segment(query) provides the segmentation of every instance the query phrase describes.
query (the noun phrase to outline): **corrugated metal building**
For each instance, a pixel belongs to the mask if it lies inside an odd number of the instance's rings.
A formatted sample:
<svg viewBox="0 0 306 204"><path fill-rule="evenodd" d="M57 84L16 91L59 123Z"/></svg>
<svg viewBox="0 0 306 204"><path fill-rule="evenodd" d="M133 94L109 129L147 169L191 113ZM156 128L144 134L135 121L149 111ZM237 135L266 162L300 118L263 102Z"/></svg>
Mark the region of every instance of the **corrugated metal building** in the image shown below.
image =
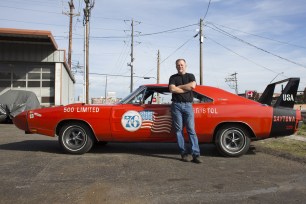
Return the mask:
<svg viewBox="0 0 306 204"><path fill-rule="evenodd" d="M74 102L74 86L75 80L66 62L65 55L65 50L59 50L53 36L50 31L12 29L0 28L0 95L11 89L26 90L34 92L43 106L58 105L65 105Z"/></svg>

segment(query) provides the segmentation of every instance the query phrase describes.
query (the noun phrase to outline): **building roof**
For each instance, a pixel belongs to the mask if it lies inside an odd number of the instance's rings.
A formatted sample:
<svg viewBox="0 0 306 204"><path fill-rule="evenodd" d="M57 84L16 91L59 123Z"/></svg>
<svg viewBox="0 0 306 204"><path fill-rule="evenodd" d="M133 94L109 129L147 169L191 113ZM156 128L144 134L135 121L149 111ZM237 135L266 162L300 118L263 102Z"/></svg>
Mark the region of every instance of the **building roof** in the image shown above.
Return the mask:
<svg viewBox="0 0 306 204"><path fill-rule="evenodd" d="M49 44L55 49L53 50L58 50L58 47L56 42L51 32L50 31L42 30L31 30L25 29L5 28L0 28L0 42L19 42L40 43ZM65 59L63 63L66 70L67 70L70 77L73 81L75 84L75 79L72 73L71 72L70 68Z"/></svg>
<svg viewBox="0 0 306 204"><path fill-rule="evenodd" d="M27 42L50 43L54 48L56 51L58 48L58 47L52 34L50 31L40 30L30 30L24 29L4 28L0 28L0 40L3 41L8 41L13 42L11 41L21 42L19 41Z"/></svg>

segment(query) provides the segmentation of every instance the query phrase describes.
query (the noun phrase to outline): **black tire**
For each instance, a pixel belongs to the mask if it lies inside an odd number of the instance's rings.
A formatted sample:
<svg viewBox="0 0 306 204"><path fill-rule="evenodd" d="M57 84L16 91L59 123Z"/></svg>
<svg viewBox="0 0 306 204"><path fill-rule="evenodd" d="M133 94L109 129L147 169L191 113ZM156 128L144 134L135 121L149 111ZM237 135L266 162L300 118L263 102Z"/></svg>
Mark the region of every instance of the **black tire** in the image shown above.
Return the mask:
<svg viewBox="0 0 306 204"><path fill-rule="evenodd" d="M216 136L216 140L215 142L218 149L221 154L225 156L232 157L237 157L242 155L246 153L248 150L250 146L250 137L249 132L246 128L241 125L233 124L229 124L222 126L217 132Z"/></svg>
<svg viewBox="0 0 306 204"><path fill-rule="evenodd" d="M86 125L82 123L74 122L75 123L70 123L63 126L60 131L59 136L59 143L61 147L66 153L75 154L83 154L89 151L92 147L94 143L94 137L92 132L90 128Z"/></svg>
<svg viewBox="0 0 306 204"><path fill-rule="evenodd" d="M106 141L96 141L96 145L103 146L105 146L109 143Z"/></svg>

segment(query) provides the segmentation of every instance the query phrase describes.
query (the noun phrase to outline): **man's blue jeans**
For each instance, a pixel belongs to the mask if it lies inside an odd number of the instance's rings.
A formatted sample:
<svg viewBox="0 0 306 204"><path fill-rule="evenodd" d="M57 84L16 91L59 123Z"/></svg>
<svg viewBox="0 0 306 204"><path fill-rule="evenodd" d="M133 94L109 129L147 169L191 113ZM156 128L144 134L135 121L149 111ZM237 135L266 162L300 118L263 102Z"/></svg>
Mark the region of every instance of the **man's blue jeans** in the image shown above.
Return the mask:
<svg viewBox="0 0 306 204"><path fill-rule="evenodd" d="M191 153L193 157L198 156L200 156L200 151L198 143L198 139L195 131L194 114L192 106L192 103L186 102L173 102L171 106L171 111L174 129L176 134L177 140L177 141L181 155L188 154L190 150L186 150L183 131L184 126L185 124L186 128L189 138L189 143L191 143Z"/></svg>

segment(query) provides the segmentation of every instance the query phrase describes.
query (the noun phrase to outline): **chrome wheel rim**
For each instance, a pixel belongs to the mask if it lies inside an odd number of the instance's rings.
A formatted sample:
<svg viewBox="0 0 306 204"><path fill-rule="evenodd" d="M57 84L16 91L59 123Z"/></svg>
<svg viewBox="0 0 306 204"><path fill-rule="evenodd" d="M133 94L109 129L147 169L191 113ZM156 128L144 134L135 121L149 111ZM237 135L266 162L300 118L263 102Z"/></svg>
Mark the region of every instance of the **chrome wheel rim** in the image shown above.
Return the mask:
<svg viewBox="0 0 306 204"><path fill-rule="evenodd" d="M227 129L222 135L221 146L222 144L223 149L230 153L238 153L243 150L244 147L246 142L245 135L240 130L234 129Z"/></svg>
<svg viewBox="0 0 306 204"><path fill-rule="evenodd" d="M66 129L63 135L63 142L64 144L68 149L76 151L77 150L81 149L86 144L87 140L87 135L85 131L81 128L76 126L73 126Z"/></svg>

